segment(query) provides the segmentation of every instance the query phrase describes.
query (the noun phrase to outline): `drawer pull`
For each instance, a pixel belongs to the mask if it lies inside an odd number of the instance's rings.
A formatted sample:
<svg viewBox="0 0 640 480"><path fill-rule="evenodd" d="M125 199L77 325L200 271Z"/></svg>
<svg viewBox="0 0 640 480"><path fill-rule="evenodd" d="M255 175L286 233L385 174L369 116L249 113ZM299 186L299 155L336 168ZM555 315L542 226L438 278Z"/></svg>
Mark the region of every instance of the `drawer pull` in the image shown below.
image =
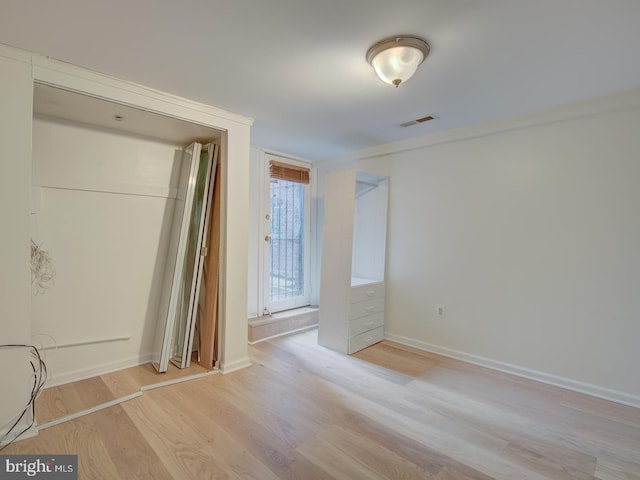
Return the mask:
<svg viewBox="0 0 640 480"><path fill-rule="evenodd" d="M373 341L373 337L369 337L365 339L365 342L368 343L372 341Z"/></svg>
<svg viewBox="0 0 640 480"><path fill-rule="evenodd" d="M366 307L365 310L367 313L373 313L375 309L375 307L371 306L368 307Z"/></svg>
<svg viewBox="0 0 640 480"><path fill-rule="evenodd" d="M368 321L370 322L364 322L364 325L369 328L373 327L375 324L375 322L374 322Z"/></svg>
<svg viewBox="0 0 640 480"><path fill-rule="evenodd" d="M371 297L373 297L375 294L375 290L369 290L367 291L366 292L366 296Z"/></svg>

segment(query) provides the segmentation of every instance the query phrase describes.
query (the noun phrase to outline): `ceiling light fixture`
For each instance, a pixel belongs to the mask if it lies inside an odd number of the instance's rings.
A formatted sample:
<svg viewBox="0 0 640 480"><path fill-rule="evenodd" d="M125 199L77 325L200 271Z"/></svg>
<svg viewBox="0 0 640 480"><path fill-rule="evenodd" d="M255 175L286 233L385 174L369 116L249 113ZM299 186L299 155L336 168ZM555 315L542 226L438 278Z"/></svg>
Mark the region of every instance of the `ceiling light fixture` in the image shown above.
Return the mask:
<svg viewBox="0 0 640 480"><path fill-rule="evenodd" d="M373 45L368 51L366 56L368 64L371 64L379 78L386 83L394 85L397 87L402 83L406 82L415 72L419 66L429 54L430 48L429 44L420 37L400 35L387 38Z"/></svg>

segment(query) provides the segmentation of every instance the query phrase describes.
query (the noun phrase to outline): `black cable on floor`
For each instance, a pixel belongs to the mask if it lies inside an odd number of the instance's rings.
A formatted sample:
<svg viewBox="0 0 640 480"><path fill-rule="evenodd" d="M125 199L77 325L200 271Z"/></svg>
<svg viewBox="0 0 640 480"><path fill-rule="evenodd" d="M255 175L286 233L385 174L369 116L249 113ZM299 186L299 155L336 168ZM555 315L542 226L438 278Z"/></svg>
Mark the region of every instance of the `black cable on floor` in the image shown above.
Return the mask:
<svg viewBox="0 0 640 480"><path fill-rule="evenodd" d="M33 371L34 382L31 391L29 400L15 421L0 439L0 444L6 440L29 412L31 412L31 421L29 425L17 434L6 444L0 447L1 451L16 440L33 426L35 422L35 402L37 397L44 385L47 378L47 367L40 354L39 350L34 345L22 344L6 344L0 346L0 348L30 348L31 358L30 364Z"/></svg>

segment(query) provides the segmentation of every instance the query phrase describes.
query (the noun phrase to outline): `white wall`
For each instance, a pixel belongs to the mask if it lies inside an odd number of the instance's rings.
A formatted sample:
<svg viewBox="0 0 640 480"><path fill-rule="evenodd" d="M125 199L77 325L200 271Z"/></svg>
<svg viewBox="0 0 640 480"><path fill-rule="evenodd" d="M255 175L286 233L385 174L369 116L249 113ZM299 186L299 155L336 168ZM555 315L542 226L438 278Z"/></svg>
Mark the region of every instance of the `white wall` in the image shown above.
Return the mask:
<svg viewBox="0 0 640 480"><path fill-rule="evenodd" d="M249 216L248 267L248 289L247 310L248 318L257 317L263 313L259 311L261 287L261 273L263 257L262 251L264 242L262 224L265 220L263 211L265 202L264 193L265 170L264 165L264 151L254 145L251 149L250 158Z"/></svg>
<svg viewBox="0 0 640 480"><path fill-rule="evenodd" d="M32 236L53 258L57 273L54 285L44 293L33 297L32 334L36 343L47 346L130 337L129 341L117 341L49 350L45 353L53 384L98 372L148 361L158 317L158 311L182 146L163 143L155 140L87 126L43 118L35 118L33 124L33 168L34 202L32 219Z"/></svg>
<svg viewBox="0 0 640 480"><path fill-rule="evenodd" d="M31 166L29 161L31 148L30 144L32 104L31 66L20 55L0 47L0 77L2 81L0 92L0 144L2 148L0 157L0 344L30 344L30 330L29 215ZM0 383L2 392L0 403L0 439L28 402L33 381L28 350L24 348L12 349L0 348ZM24 429L32 419L27 415L18 427L18 432Z"/></svg>
<svg viewBox="0 0 640 480"><path fill-rule="evenodd" d="M640 213L640 163L638 155L640 151L640 108L635 94L635 106L512 130L485 135L446 142L377 158L389 165L391 173L387 273L386 333L388 338L640 406L640 383L638 377L640 326ZM446 305L446 318L436 318L435 304Z"/></svg>

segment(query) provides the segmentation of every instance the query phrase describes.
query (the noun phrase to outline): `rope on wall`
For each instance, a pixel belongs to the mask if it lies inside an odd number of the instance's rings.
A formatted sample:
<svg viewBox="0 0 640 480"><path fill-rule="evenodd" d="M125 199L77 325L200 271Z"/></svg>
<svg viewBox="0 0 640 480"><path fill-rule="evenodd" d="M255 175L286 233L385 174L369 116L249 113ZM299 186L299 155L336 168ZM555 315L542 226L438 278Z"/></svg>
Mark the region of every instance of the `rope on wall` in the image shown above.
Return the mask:
<svg viewBox="0 0 640 480"><path fill-rule="evenodd" d="M43 293L55 283L56 269L49 253L41 248L32 238L31 240L31 282L33 295L37 295Z"/></svg>

